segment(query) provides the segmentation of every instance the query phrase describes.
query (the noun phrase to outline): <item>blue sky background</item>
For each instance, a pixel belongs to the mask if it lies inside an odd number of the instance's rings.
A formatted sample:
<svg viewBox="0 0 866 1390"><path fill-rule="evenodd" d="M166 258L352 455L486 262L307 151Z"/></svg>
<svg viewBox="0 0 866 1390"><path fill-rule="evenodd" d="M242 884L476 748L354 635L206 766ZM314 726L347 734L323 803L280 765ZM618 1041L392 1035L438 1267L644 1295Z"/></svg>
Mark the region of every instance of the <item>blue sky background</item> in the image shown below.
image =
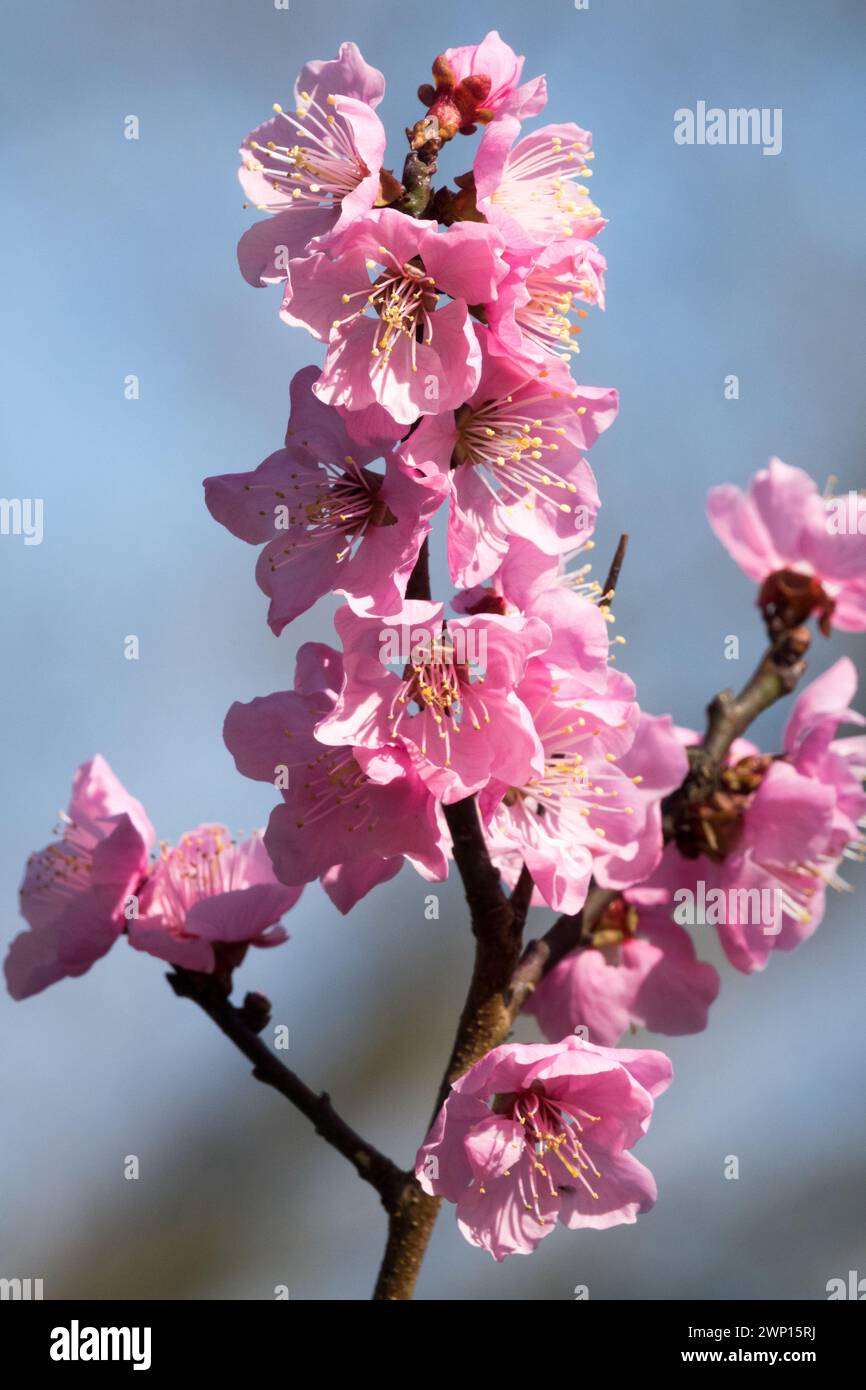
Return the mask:
<svg viewBox="0 0 866 1390"><path fill-rule="evenodd" d="M606 558L624 528L633 536L616 610L643 705L694 726L715 689L744 681L762 646L751 587L729 562L702 519L705 493L714 482L743 482L774 453L848 489L864 485L864 8L853 1L730 0L724 7L680 0L501 3L298 3L281 12L266 0L85 0L45 9L14 0L5 7L3 297L6 336L0 494L44 498L44 544L0 536L4 813L0 866L3 941L16 933L16 889L27 853L46 842L76 764L100 750L168 839L206 818L248 829L267 818L269 789L238 778L219 734L228 704L289 685L297 645L330 636L328 601L273 639L253 576L254 553L211 521L200 497L204 475L253 467L282 441L290 375L319 356L315 342L278 322L276 294L249 289L236 271L233 246L249 221L235 175L238 140L288 94L297 68L351 37L385 74L389 162L402 165L402 127L421 114L415 94L437 52L497 29L551 85L544 121L575 120L595 132L594 194L607 216L608 313L589 318L577 371L586 381L620 388L621 417L592 453L603 497L597 554ZM383 1221L372 1196L288 1108L262 1090L205 1018L170 994L158 963L119 947L87 976L20 1005L0 997L3 1138L0 1153L0 1275L45 1278L46 1296L269 1297L278 1282L299 1298L366 1298L380 1251ZM866 965L862 897L834 901L817 937L752 980L728 972L706 1034L669 1043L677 1075L641 1151L659 1178L659 1205L633 1229L550 1237L535 1257L498 1267L463 1242L445 1211L418 1291L421 1298L568 1299L575 1284L589 1283L592 1297L822 1297L827 1279L866 1265L863 1005ZM344 921L314 887L291 916L292 943L248 961L238 982L268 992L291 1033L290 1063L402 1162L413 1157L462 998L470 948L457 885L444 887L440 922L423 920L424 884L407 871ZM696 104L783 108L783 153L771 159L752 147L677 147L673 111ZM814 672L860 644L836 639L815 649ZM471 165L474 141L448 151L447 173ZM777 744L784 711L771 712L759 732L768 748ZM723 660L725 635L741 636L741 661ZM123 1181L127 1153L140 1155L142 1179ZM740 1156L740 1181L722 1179L725 1155ZM723 398L726 374L740 376L740 400ZM123 659L126 635L140 637L140 660ZM140 400L124 399L124 377L140 377ZM140 140L123 139L126 115L139 117Z"/></svg>

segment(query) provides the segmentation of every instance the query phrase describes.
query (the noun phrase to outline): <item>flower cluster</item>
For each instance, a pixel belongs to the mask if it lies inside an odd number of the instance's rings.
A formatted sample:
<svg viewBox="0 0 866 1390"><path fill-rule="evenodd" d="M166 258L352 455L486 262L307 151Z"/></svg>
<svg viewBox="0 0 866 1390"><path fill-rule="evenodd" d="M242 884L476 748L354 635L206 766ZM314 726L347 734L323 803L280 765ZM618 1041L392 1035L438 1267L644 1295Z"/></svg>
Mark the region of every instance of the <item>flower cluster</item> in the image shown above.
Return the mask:
<svg viewBox="0 0 866 1390"><path fill-rule="evenodd" d="M709 785L672 811L700 737L640 708L634 683L618 664L611 589L592 578L587 561L601 500L587 455L618 414L617 391L580 382L575 374L584 320L605 303L606 261L596 242L606 223L591 194L592 134L573 123L523 127L546 103L545 79L523 80L523 61L493 31L479 45L445 50L419 94L427 113L412 126L402 182L385 168L384 77L348 42L334 59L304 65L291 98L242 140L240 182L262 217L243 235L237 252L243 276L254 286L278 285L280 320L308 331L323 359L294 375L284 441L255 468L205 479L205 503L215 520L257 550L256 575L276 635L326 595L337 595L336 644L308 643L299 648L293 688L230 707L223 736L240 772L278 793L266 831L236 845L222 826L204 825L152 856L155 835L146 816L99 757L78 770L60 839L30 860L21 893L28 929L13 941L5 969L15 998L86 970L124 933L133 947L195 972L231 971L247 948L285 940L279 920L315 878L343 914L408 862L426 881L445 879L453 852L448 818L455 803L474 797L487 854L508 886L531 881L531 905L575 917L595 887L605 906L526 1000L547 1043L496 1046L455 1082L416 1160L423 1190L454 1202L464 1236L496 1257L532 1250L558 1221L571 1228L631 1222L656 1199L653 1176L631 1155L672 1072L662 1053L616 1047L636 1027L677 1035L703 1029L720 980L713 966L698 959L688 926L715 925L732 965L751 972L813 932L843 859L863 857L865 736L838 738L841 723L866 723L849 709L857 679L843 658L801 694L775 756L738 737ZM729 486L710 493L713 530L759 588L758 601L776 646L815 614L822 630L866 631L866 538L830 526L831 508L807 475L774 459L743 494ZM481 131L473 164L450 189L430 185L443 143ZM428 578L428 536L441 525L454 595L432 598Z"/></svg>
<svg viewBox="0 0 866 1390"><path fill-rule="evenodd" d="M98 755L76 770L68 810L60 814L56 840L29 858L20 892L21 912L29 926L12 941L5 963L6 982L13 998L23 999L62 979L82 975L126 933L130 945L177 966L206 973L239 964L248 946L272 947L288 939L279 919L298 901L302 888L285 886L276 879L260 832L237 842L222 824L204 824L183 835L175 845L160 842L141 804L129 794L104 759Z"/></svg>

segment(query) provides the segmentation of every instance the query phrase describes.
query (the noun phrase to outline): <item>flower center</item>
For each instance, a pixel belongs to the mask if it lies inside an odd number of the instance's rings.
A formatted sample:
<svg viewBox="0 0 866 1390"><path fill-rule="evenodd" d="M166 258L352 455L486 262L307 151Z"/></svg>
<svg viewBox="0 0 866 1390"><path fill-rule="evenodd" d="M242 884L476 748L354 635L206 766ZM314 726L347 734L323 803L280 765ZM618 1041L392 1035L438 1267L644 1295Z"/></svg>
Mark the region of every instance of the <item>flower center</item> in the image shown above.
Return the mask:
<svg viewBox="0 0 866 1390"><path fill-rule="evenodd" d="M565 514L575 514L575 526L580 529L589 525L588 509L563 501L562 494L577 494L577 486L555 470L551 457L559 450L558 440L567 434L563 426L550 424L532 414L532 407L552 399L551 393L536 392L489 401L475 408L464 406L456 413L457 439L452 459L452 467L467 465L475 468L491 495L507 509L519 504L530 511L539 503ZM576 413L584 414L587 407L579 406Z"/></svg>
<svg viewBox="0 0 866 1390"><path fill-rule="evenodd" d="M301 795L308 808L296 822L297 829L305 829L318 822L348 809L355 814L346 829L351 832L365 828L372 833L379 821L371 805L367 793L368 779L350 752L341 747L324 748L312 761L290 765L302 771L303 779L300 786Z"/></svg>
<svg viewBox="0 0 866 1390"><path fill-rule="evenodd" d="M430 635L427 643L414 643L412 659L406 666L397 692L390 705L391 736L396 739L402 722L407 719L421 721L419 746L423 755L427 756L428 744L438 738L445 743L445 767L451 764L452 738L459 735L466 720L476 733L491 722L491 716L478 688L484 681L484 675L476 674L474 683L470 664L456 659L453 639L444 625L439 633Z"/></svg>
<svg viewBox="0 0 866 1390"><path fill-rule="evenodd" d="M375 370L384 371L396 346L404 342L410 345L411 371L417 371L417 343L432 343L432 316L439 302L439 295L433 278L427 274L419 258L401 263L385 246L378 246L380 260L366 259L367 270L378 272L370 288L342 294L341 299L346 306L359 299L364 302L345 318L333 320L333 327L339 329L372 311L380 320L371 349Z"/></svg>
<svg viewBox="0 0 866 1390"><path fill-rule="evenodd" d="M542 349L568 363L580 348L572 339L581 334L583 328L571 318L586 318L589 312L580 305L580 301L593 303L597 297L597 292L589 279L576 273L555 272L539 265L527 277L526 288L530 295L529 303L518 307L515 316L525 335Z"/></svg>
<svg viewBox="0 0 866 1390"><path fill-rule="evenodd" d="M602 771L604 763L614 765L617 757L611 753L600 755L594 752L594 740L600 736L602 730L581 713L584 703L580 700L573 702L574 716L567 716L561 705L551 703L554 692L550 691L533 709L533 719L544 748L545 760L543 773L530 779L524 787L510 788L503 801L508 808L518 808L526 815L544 819L552 834L568 833L567 822L569 817L577 816L591 821L589 827L600 840L606 838L606 828L598 821L608 815L634 815L634 807L620 803L623 775ZM593 762L588 766L583 753L574 745L589 741L588 753ZM642 782L641 775L627 779L636 786ZM614 787L605 786L609 782L616 782Z"/></svg>
<svg viewBox="0 0 866 1390"><path fill-rule="evenodd" d="M200 899L229 891L234 887L244 885L235 883L237 857L226 853L234 844L224 826L212 825L193 833L187 833L173 846L165 841L160 842L155 881L156 888L152 911L163 917L169 929L176 932L181 930L190 909Z"/></svg>
<svg viewBox="0 0 866 1390"><path fill-rule="evenodd" d="M599 1122L602 1117L590 1113L572 1101L566 1102L546 1095L542 1083L534 1083L529 1090L494 1097L493 1110L506 1115L524 1127L526 1143L517 1171L518 1185L525 1209L532 1212L542 1225L548 1221L541 1211L540 1198L546 1196L558 1198L560 1194L574 1192L574 1183L580 1183L596 1201L599 1197L592 1182L603 1176L586 1149L583 1140L587 1127Z"/></svg>
<svg viewBox="0 0 866 1390"><path fill-rule="evenodd" d="M246 160L248 170L263 173L279 196L270 204L261 205L260 211L283 211L287 197L297 207L337 206L370 172L356 151L350 127L342 117L323 108L308 93L300 93L300 103L294 116L275 103L273 109L286 125L288 134L300 133L301 141L284 145L272 140L263 145L251 140L249 147L259 158ZM333 107L336 98L328 96L327 103Z"/></svg>
<svg viewBox="0 0 866 1390"><path fill-rule="evenodd" d="M62 810L54 833L62 833L62 841L29 856L27 863L27 884L21 888L22 897L61 896L72 898L89 887L92 870L92 854L101 837L86 825L74 821Z"/></svg>
<svg viewBox="0 0 866 1390"><path fill-rule="evenodd" d="M600 211L591 200L587 186L575 182L578 177L590 177L592 172L585 163L592 155L585 145L576 141L565 147L560 136L551 136L548 142L508 156L499 185L490 196L490 201L520 222L532 233L557 238L581 235L580 223L600 217Z"/></svg>
<svg viewBox="0 0 866 1390"><path fill-rule="evenodd" d="M332 546L338 562L343 562L355 554L369 527L392 524L394 518L379 495L384 477L359 466L351 456L346 456L342 465L319 460L319 473L312 475L296 471L288 473L285 486L274 490L270 484L246 484L246 491L263 490L278 499L274 512L276 530L290 531L285 547L268 557L272 573L320 546ZM263 508L259 515L268 515Z"/></svg>

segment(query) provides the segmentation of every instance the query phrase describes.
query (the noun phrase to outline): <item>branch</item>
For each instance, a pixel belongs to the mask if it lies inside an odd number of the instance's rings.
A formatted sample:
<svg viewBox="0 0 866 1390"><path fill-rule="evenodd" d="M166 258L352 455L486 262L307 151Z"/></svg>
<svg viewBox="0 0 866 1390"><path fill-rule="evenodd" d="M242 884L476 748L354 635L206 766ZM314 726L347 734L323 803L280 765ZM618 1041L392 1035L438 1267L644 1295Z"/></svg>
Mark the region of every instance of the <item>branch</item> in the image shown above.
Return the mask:
<svg viewBox="0 0 866 1390"><path fill-rule="evenodd" d="M437 169L437 157L443 144L437 118L427 115L405 132L411 146L405 160L402 176L403 195L392 205L398 210L414 218L424 218L432 197L432 179Z"/></svg>
<svg viewBox="0 0 866 1390"><path fill-rule="evenodd" d="M622 533L602 590L602 598L609 599L614 596L619 577L626 554L629 538L628 533Z"/></svg>
<svg viewBox="0 0 866 1390"><path fill-rule="evenodd" d="M431 1126L455 1081L508 1035L512 1021L505 1004L505 991L518 958L523 919L502 891L499 873L490 860L474 797L443 807L454 844L454 859L463 881L476 945L474 967L449 1060L434 1105ZM375 1300L406 1300L411 1298L442 1200L425 1194L414 1180L403 1192L399 1210L390 1216L388 1241L374 1295Z"/></svg>
<svg viewBox="0 0 866 1390"><path fill-rule="evenodd" d="M534 883L531 872L524 863L520 874L510 897L510 901L513 917L513 926L522 935L531 902L534 889Z"/></svg>
<svg viewBox="0 0 866 1390"><path fill-rule="evenodd" d="M504 893L499 874L490 859L474 796L442 807L453 841L454 861L463 881L476 948L472 975L451 1052L435 1102L430 1124L434 1121L455 1080L508 1035L512 1021L505 1004L505 992L517 962L526 910L514 905ZM442 1199L426 1195L412 1178L401 1194L397 1210L390 1214L388 1240L374 1294L376 1300L406 1300L411 1298ZM430 599L426 542L407 585L407 596ZM521 895L527 891L521 874Z"/></svg>
<svg viewBox="0 0 866 1390"><path fill-rule="evenodd" d="M178 997L191 999L208 1015L253 1065L253 1077L278 1091L310 1120L318 1134L352 1164L361 1178L375 1188L386 1210L390 1213L398 1209L401 1195L410 1177L399 1169L392 1161L360 1137L335 1111L326 1093L316 1094L299 1077L276 1058L257 1033L253 1014L260 1007L261 997L249 995L242 1010L232 1004L218 981L212 976L173 966L173 973L166 977Z"/></svg>
<svg viewBox="0 0 866 1390"><path fill-rule="evenodd" d="M663 802L663 826L666 843L676 838L678 829L693 804L707 801L717 789L720 772L732 745L761 713L794 690L806 668L805 657L811 642L811 634L806 626L782 627L771 621L769 625L771 641L754 673L738 695L727 689L716 695L707 708L707 728L702 744L689 750L690 769L682 785Z"/></svg>
<svg viewBox="0 0 866 1390"><path fill-rule="evenodd" d="M587 944L594 928L608 906L619 895L617 891L601 888L592 883L584 906L578 914L560 916L543 937L528 943L510 980L506 998L507 1010L511 1024L516 1019L527 999L543 978L558 962L573 951Z"/></svg>
<svg viewBox="0 0 866 1390"><path fill-rule="evenodd" d="M405 596L407 600L429 600L431 595L429 575L429 550L428 537L425 537L421 547L414 567L407 583Z"/></svg>

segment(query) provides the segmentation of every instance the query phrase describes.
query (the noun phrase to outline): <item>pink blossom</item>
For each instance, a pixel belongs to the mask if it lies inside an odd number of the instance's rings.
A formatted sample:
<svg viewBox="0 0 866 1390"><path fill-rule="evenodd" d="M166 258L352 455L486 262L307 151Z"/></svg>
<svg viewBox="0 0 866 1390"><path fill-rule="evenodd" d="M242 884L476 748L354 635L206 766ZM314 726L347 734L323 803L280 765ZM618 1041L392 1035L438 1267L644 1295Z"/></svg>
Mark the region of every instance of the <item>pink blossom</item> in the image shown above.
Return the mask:
<svg viewBox="0 0 866 1390"><path fill-rule="evenodd" d="M584 184L576 181L591 177L592 134L571 123L544 126L514 143L520 131L520 122L509 114L489 126L479 146L474 165L474 177L477 209L503 233L511 254L537 253L556 241L592 238L606 223Z"/></svg>
<svg viewBox="0 0 866 1390"><path fill-rule="evenodd" d="M595 929L591 943L559 960L530 997L523 1011L535 1015L546 1039L557 1040L582 1025L587 1029L590 1042L613 1047L624 1033L643 1027L672 1036L700 1032L706 1027L709 1008L717 996L721 982L714 967L698 960L689 933L671 921L667 894L662 890L633 889L614 900Z"/></svg>
<svg viewBox="0 0 866 1390"><path fill-rule="evenodd" d="M784 753L798 773L831 789L835 797L832 830L822 858L823 873L833 887L847 887L839 880L837 870L843 858L862 863L866 847L862 833L866 825L866 795L862 784L866 775L866 735L837 738L839 724L866 726L866 717L849 707L857 691L857 671L851 659L844 656L823 674L805 687L797 700L783 735Z"/></svg>
<svg viewBox="0 0 866 1390"><path fill-rule="evenodd" d="M610 652L609 624L612 619L599 586L587 581L589 564L569 573L566 556L548 556L529 541L514 536L499 568L488 586L477 585L458 594L452 604L455 611L468 614L487 612L541 618L549 627L553 636L543 659L553 679L568 688L576 685L576 694L603 693L609 683L608 665Z"/></svg>
<svg viewBox="0 0 866 1390"><path fill-rule="evenodd" d="M491 348L531 371L563 363L567 366L579 349L575 339L581 332L580 324L571 321L587 317L586 303L604 309L604 274L607 262L593 241L574 239L556 241L530 259L518 259L499 288L497 299L484 308L492 336Z"/></svg>
<svg viewBox="0 0 866 1390"><path fill-rule="evenodd" d="M386 613L399 608L422 542L430 530L430 519L448 489L446 479L423 488L410 480L405 471L390 460L383 475L368 466L380 450L355 444L336 410L319 402L310 389L319 372L314 366L297 373L292 383L292 412L287 433L287 446L273 453L253 471L205 479L205 500L212 515L235 535L253 545L263 545L256 571L259 585L271 599L268 621L276 634L323 595L335 591L346 595L358 610Z"/></svg>
<svg viewBox="0 0 866 1390"><path fill-rule="evenodd" d="M634 1220L653 1205L657 1194L653 1175L629 1152L648 1129L655 1100L668 1086L673 1072L669 1059L658 1051L613 1049L591 1045L571 1036L553 1045L503 1045L493 1049L455 1083L416 1159L416 1175L424 1191L455 1203L458 1226L468 1242L486 1250L498 1261L513 1253L530 1254L559 1221L568 1228L605 1229Z"/></svg>
<svg viewBox="0 0 866 1390"><path fill-rule="evenodd" d="M294 690L232 705L226 718L223 736L241 774L277 786L283 801L272 812L264 840L278 878L286 884L301 884L318 878L336 906L345 913L375 885L394 877L406 858L426 878L445 878L447 869L435 804L405 748L398 743L378 748L322 745L313 730L333 708L343 675L341 655L325 645L309 643L299 649Z"/></svg>
<svg viewBox="0 0 866 1390"><path fill-rule="evenodd" d="M335 625L343 644L345 681L334 708L316 727L318 739L333 745L361 745L372 750L403 743L432 792L448 803L481 789L494 774L518 785L542 769L542 750L528 710L515 691L530 658L550 642L549 628L537 619L485 615L445 620L445 604L412 600L383 627L381 620L359 617L345 606L335 614Z"/></svg>
<svg viewBox="0 0 866 1390"><path fill-rule="evenodd" d="M221 945L273 947L287 940L287 932L278 924L281 917L295 905L303 889L287 887L276 881L260 830L236 843L223 825L204 824L183 835L176 845L162 844L158 860L142 900L143 915L128 922L130 945L178 966L201 972L213 972L218 964L218 949Z"/></svg>
<svg viewBox="0 0 866 1390"><path fill-rule="evenodd" d="M495 229L476 223L459 223L440 235L432 221L416 220L387 207L353 224L341 239L338 258L322 253L291 261L281 316L290 324L306 327L315 337L328 343L323 371L314 389L321 400L354 413L378 404L399 426L412 424L419 416L454 408L475 391L482 361L469 306L492 300L507 269L501 256L502 239ZM441 296L450 296L450 303L440 308Z"/></svg>
<svg viewBox="0 0 866 1390"><path fill-rule="evenodd" d="M640 713L633 699L634 689L628 678L611 670L605 694L576 699L561 692L541 659L532 662L516 693L530 711L544 751L544 771L518 784L507 785L499 776L483 790L478 802L487 828L492 856L507 878L513 880L523 862L532 875L539 900L558 911L572 913L583 907L591 877L603 887L621 889L641 881L658 865L662 855L661 798L680 784L687 769L686 756L673 734L669 717L654 719Z"/></svg>
<svg viewBox="0 0 866 1390"><path fill-rule="evenodd" d="M506 114L527 118L537 114L547 102L545 77L538 77L521 85L520 80L525 59L516 55L495 30L490 32L480 44L448 49L436 59L432 69L437 86L426 85L419 89L419 97L437 120L443 138L450 138L459 131L468 135L474 131L476 123L486 124Z"/></svg>
<svg viewBox="0 0 866 1390"><path fill-rule="evenodd" d="M273 215L251 227L241 238L237 255L243 276L253 285L285 280L288 260L309 250L332 246L348 225L371 210L380 193L380 173L386 142L384 127L373 109L384 95L383 75L365 63L355 44L342 44L338 59L308 63L295 83L295 108L292 113L275 104L275 115L254 129L241 145L240 181L252 205Z"/></svg>
<svg viewBox="0 0 866 1390"><path fill-rule="evenodd" d="M617 394L613 389L576 386L568 377L548 382L544 372L534 377L489 350L489 334L482 334L483 368L478 386L459 410L426 418L397 451L398 458L420 478L446 477L452 485L447 557L452 578L460 588L479 584L500 566L513 536L523 536L546 554L561 554L590 537L600 503L594 476L582 454L613 421L617 410Z"/></svg>
<svg viewBox="0 0 866 1390"><path fill-rule="evenodd" d="M22 999L67 976L79 976L108 951L125 927L124 906L147 872L149 849L156 835L140 803L130 796L104 759L98 755L79 767L74 777L68 813L61 813L61 838L30 857L20 891L21 912L30 927L13 939L5 963L6 982L13 998Z"/></svg>
<svg viewBox="0 0 866 1390"><path fill-rule="evenodd" d="M821 496L813 479L806 472L772 458L767 469L756 473L745 494L730 483L710 490L707 507L710 524L727 551L744 572L761 586L760 605L793 603L795 619L802 620L813 611L819 613L821 629L828 635L831 625L846 631L866 632L866 535L855 529L846 532L838 522L838 499Z"/></svg>
<svg viewBox="0 0 866 1390"><path fill-rule="evenodd" d="M856 688L856 673L849 659L843 658L801 693L783 737L784 752L777 758L761 755L743 740L734 746L722 775L722 799L704 808L691 840L681 834L677 846L670 846L651 883L672 889L677 923L715 925L730 963L747 974L764 968L773 950L791 950L814 932L823 917L826 887L846 888L838 873L842 859L863 860L866 801L861 784L866 773L866 737L835 738L840 722L864 724L863 717L847 708Z"/></svg>

